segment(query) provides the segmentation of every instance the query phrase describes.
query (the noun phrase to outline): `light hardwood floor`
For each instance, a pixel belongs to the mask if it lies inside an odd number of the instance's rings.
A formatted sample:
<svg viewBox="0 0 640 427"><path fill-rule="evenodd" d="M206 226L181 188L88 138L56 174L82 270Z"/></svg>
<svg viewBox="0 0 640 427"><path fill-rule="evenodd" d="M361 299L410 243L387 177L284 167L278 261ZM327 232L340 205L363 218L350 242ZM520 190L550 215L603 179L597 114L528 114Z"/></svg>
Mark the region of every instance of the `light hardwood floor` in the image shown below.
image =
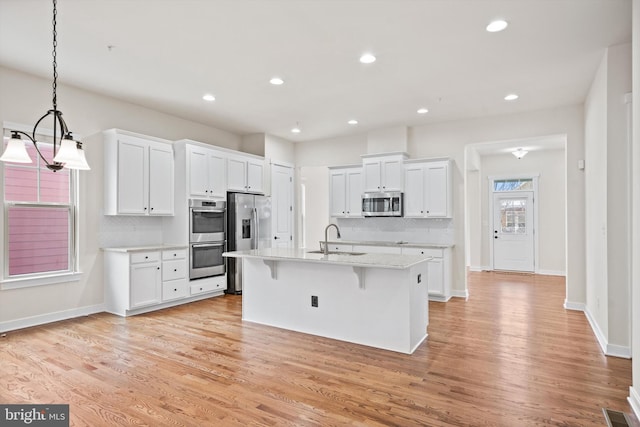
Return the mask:
<svg viewBox="0 0 640 427"><path fill-rule="evenodd" d="M470 273L470 300L454 298L448 303L430 303L429 339L411 356L283 330L241 321L241 296L225 296L130 318L101 314L13 332L0 339L0 403L70 403L71 425L228 426L238 425L301 426L359 425L386 426L517 426L540 425L571 426L605 426L602 406L631 413L626 399L631 381L631 361L603 356L583 313L563 310L564 278L492 273Z"/></svg>

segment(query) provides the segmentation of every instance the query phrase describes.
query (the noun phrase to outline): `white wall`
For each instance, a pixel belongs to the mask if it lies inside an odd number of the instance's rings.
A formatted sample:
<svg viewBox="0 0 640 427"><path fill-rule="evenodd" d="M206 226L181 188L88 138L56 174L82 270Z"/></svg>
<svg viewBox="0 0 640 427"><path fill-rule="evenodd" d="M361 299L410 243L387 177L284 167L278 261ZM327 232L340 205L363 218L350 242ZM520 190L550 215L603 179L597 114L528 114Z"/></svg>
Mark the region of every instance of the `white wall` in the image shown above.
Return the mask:
<svg viewBox="0 0 640 427"><path fill-rule="evenodd" d="M630 153L627 131L627 107L624 101L625 94L631 91L631 44L609 47L604 55L594 79L585 104L586 212L586 267L587 271L586 292L586 312L601 345L608 354L628 355L630 348L630 265L629 242L630 214L629 196L630 168Z"/></svg>
<svg viewBox="0 0 640 427"><path fill-rule="evenodd" d="M492 220L488 217L489 205L492 201L489 185L489 176L515 176L523 174L539 175L538 184L538 196L536 202L538 206L538 229L536 230L539 247L537 252L539 257L536 261L536 269L537 273L564 275L566 270L565 257L566 252L565 235L565 169L564 150L530 151L523 159L518 159L509 153L481 157L481 186L480 211L476 213L482 218L481 242L482 250L482 265L490 268L490 247Z"/></svg>
<svg viewBox="0 0 640 427"><path fill-rule="evenodd" d="M98 244L110 230L100 230L103 191L102 162L102 147L85 144L84 149L92 170L80 172L80 243L80 269L84 274L79 281L20 289L0 291L0 330L6 330L27 325L100 310L103 302L103 273L102 254ZM59 108L64 112L67 123L76 134L87 136L114 127L171 140L187 138L238 150L240 143L240 136L107 97L59 84L58 89ZM0 68L0 122L6 121L32 126L39 117L51 107L51 82L5 68ZM154 229L160 227L159 222L136 220L125 220L124 226L135 228L131 221L151 227L145 234L156 236ZM4 225L0 216L0 241L4 241Z"/></svg>
<svg viewBox="0 0 640 427"><path fill-rule="evenodd" d="M632 26L633 30L632 41L633 48L632 59L633 98L632 102L634 106L632 116L633 129L632 152L632 180L633 184L632 189L633 194L632 199L632 220L632 291L631 295L632 307L632 385L630 392L629 400L636 416L640 418L640 184L640 135L640 108L636 107L640 105L640 0L633 0L632 19Z"/></svg>

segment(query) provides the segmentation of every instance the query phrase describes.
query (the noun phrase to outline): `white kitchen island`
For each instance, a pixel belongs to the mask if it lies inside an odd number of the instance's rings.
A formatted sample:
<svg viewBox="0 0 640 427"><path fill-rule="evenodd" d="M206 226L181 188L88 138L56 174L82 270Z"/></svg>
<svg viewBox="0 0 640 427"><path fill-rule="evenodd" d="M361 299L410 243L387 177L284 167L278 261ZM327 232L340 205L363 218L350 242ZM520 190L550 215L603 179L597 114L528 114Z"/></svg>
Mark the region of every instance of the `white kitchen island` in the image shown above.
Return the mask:
<svg viewBox="0 0 640 427"><path fill-rule="evenodd" d="M242 258L243 279L242 314L243 320L384 349L410 354L426 339L428 322L427 257L413 255L369 254L330 254L310 253L302 250L271 248L269 249L229 252L223 256Z"/></svg>

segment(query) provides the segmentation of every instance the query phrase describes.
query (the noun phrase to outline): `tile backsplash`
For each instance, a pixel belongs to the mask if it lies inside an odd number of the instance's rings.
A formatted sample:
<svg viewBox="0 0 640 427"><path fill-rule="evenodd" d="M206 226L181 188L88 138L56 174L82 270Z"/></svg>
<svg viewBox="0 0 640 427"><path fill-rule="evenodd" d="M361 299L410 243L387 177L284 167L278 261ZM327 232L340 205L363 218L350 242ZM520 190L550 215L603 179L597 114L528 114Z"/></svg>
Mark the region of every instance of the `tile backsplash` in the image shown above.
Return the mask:
<svg viewBox="0 0 640 427"><path fill-rule="evenodd" d="M375 218L338 218L337 221L343 240L376 241L392 242L401 241L416 243L451 244L455 243L455 231L452 219L426 219L404 218Z"/></svg>
<svg viewBox="0 0 640 427"><path fill-rule="evenodd" d="M100 247L142 246L159 244L163 243L163 220L161 217L115 216L111 216L101 215L99 234L99 241Z"/></svg>

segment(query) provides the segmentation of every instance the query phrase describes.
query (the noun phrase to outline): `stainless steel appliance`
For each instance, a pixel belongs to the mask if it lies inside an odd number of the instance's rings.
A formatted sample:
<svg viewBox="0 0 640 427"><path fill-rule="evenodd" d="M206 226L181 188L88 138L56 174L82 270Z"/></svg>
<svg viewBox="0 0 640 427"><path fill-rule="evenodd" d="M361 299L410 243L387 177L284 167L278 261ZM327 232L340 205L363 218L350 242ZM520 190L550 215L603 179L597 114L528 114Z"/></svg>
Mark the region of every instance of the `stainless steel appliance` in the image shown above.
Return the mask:
<svg viewBox="0 0 640 427"><path fill-rule="evenodd" d="M403 217L403 192L385 192L379 193L375 193L364 193L362 197L362 213L364 217Z"/></svg>
<svg viewBox="0 0 640 427"><path fill-rule="evenodd" d="M271 201L269 197L259 195L240 193L228 193L227 201L228 211L228 251L236 251L267 248L271 246ZM241 259L228 258L227 285L226 293L242 294L242 268Z"/></svg>
<svg viewBox="0 0 640 427"><path fill-rule="evenodd" d="M189 275L190 280L225 274L226 270L225 259L221 256L226 249L226 201L197 200L193 199L189 201L189 234L190 238Z"/></svg>
<svg viewBox="0 0 640 427"><path fill-rule="evenodd" d="M189 230L190 236L189 241L193 243L200 242L217 242L226 240L226 201L213 201L207 200L191 199L189 202Z"/></svg>

